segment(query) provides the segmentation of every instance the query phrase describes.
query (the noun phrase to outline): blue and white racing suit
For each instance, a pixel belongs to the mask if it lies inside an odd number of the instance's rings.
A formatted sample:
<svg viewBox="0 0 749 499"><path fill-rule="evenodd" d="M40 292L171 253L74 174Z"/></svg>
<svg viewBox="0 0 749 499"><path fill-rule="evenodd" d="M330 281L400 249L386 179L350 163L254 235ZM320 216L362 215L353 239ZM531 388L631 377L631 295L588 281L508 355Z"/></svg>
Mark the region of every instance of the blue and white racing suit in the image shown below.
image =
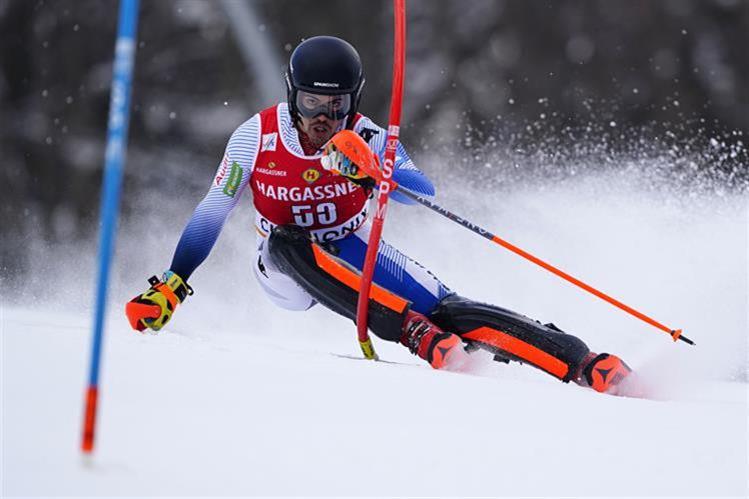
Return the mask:
<svg viewBox="0 0 749 499"><path fill-rule="evenodd" d="M224 165L220 165L208 193L195 210L177 245L170 269L187 280L210 253L230 212L237 204L243 189L247 186L255 164L263 135L258 114L254 115L233 133L227 145L225 157L230 157L241 165L242 177L239 181L237 191L227 195L227 185L231 181ZM442 298L450 294L450 290L425 268L383 240L380 245L374 277L375 283L411 302L413 310L425 314L431 313ZM266 234L259 230L257 253L252 259L255 275L262 288L273 302L287 310L306 310L315 304L315 300L292 279L277 269L267 254ZM434 196L434 187L424 174L414 166L403 146L399 144L393 176L394 180L410 190L426 196ZM359 270L362 268L369 235L369 224L365 223L356 231L328 243L335 247L337 257ZM305 156L286 104L278 104L280 141L295 155ZM372 148L383 160L385 145L386 133L365 116L355 122L354 131L359 132L366 128L380 133L362 134ZM396 191L390 196L393 200L406 204L414 203Z"/></svg>

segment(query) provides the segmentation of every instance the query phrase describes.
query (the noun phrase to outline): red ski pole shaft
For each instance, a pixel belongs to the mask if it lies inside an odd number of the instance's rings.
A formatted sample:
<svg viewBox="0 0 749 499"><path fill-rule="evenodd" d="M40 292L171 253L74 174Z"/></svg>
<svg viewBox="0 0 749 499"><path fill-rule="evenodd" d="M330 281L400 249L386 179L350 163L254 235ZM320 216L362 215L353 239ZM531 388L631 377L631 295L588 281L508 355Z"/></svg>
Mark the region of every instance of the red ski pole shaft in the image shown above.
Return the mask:
<svg viewBox="0 0 749 499"><path fill-rule="evenodd" d="M365 357L372 359L378 359L368 334L368 311L370 291L388 202L390 189L392 184L390 179L392 175L399 135L405 67L405 0L394 0L394 36L393 75L388 132L383 165L383 178L379 185L377 200L377 208L372 225L361 278L357 309L357 330L360 346Z"/></svg>
<svg viewBox="0 0 749 499"><path fill-rule="evenodd" d="M550 272L581 288L639 319L669 334L675 341L680 340L694 346L693 341L683 335L681 329L672 329L601 291L522 249L497 236L477 225L459 216L423 197L395 184L392 188L420 204L461 225L524 258L540 266Z"/></svg>

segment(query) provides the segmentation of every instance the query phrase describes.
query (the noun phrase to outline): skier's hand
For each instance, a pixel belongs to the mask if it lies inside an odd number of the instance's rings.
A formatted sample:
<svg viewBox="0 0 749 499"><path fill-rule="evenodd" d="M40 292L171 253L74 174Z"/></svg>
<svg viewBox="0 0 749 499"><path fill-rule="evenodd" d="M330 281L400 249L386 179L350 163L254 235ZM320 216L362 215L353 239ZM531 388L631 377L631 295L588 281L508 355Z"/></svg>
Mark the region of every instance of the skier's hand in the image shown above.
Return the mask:
<svg viewBox="0 0 749 499"><path fill-rule="evenodd" d="M360 167L337 148L332 140L325 146L321 162L323 168L339 175L346 177L353 182L366 188L372 188L376 184L375 180L368 176Z"/></svg>
<svg viewBox="0 0 749 499"><path fill-rule="evenodd" d="M143 331L148 328L154 331L158 331L163 328L170 319L179 304L183 302L187 296L193 294L192 288L178 275L171 271L166 271L160 280L155 276L151 277L148 281L151 286L148 290L137 296L127 303L125 311L131 326L136 330Z"/></svg>

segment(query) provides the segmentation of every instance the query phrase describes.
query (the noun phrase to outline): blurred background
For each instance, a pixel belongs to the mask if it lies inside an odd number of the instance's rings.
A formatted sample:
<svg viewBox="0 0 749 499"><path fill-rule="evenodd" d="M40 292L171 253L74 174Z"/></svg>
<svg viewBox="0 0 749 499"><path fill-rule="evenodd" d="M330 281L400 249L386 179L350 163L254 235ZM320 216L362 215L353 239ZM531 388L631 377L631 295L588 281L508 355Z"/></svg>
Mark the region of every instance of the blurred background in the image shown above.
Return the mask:
<svg viewBox="0 0 749 499"><path fill-rule="evenodd" d="M409 0L407 78L402 139L417 163L442 185L456 182L484 192L498 192L530 178L567 178L589 170L618 169L629 175L648 176L648 188L721 193L746 192L749 113L749 2L738 0L589 1ZM383 124L387 121L391 71L392 10L390 1L162 0L141 2L122 224L139 227L144 238L156 227L170 232L162 260L170 256L176 237L208 186L230 132L252 114L286 97L282 77L290 51L305 37L332 33L356 45L364 62L367 80L361 111ZM0 7L0 224L2 231L0 252L3 286L22 282L45 252L32 252L31 246L50 247L95 239L117 9L113 0L1 0ZM652 160L648 169L629 167L642 159Z"/></svg>
<svg viewBox="0 0 749 499"><path fill-rule="evenodd" d="M462 295L511 309L574 334L596 351L617 353L672 404L591 398L527 366L488 364L485 376L455 379L451 374L332 361L329 353L360 356L352 323L318 306L301 315L274 307L252 275L255 218L247 191L207 260L189 279L195 291L159 336L134 334L123 314L124 303L148 287L146 279L167 269L182 229L210 185L231 131L256 112L285 98L283 75L290 52L303 38L321 34L341 35L360 50L367 78L361 110L381 124L387 123L392 63L392 0L141 0L127 165L108 305L100 460L95 468L79 466L77 443L96 276L99 206L117 12L116 0L0 0L0 447L0 496L224 495L314 495L320 490L388 495L413 481L411 463L425 463L432 473L458 454L484 466L421 481L475 495L510 494L534 482L539 464L553 473L536 490L571 496L601 489L629 496L738 496L746 494L749 265L749 157L749 0L408 0L407 77L401 138L414 160L437 185L439 203L695 340L697 348L685 345L426 209L391 203L384 237ZM429 418L454 395L446 413L479 423L481 435L463 431L446 446L391 415L395 411L441 432L444 418ZM592 470L575 456L602 445L593 420L611 422L614 460ZM499 452L482 434L493 428L513 428L513 453ZM377 351L387 360L417 363L405 348L375 338ZM370 468L377 484L346 478L330 458L345 460L344 470ZM360 423L372 418L377 446L359 446ZM549 408L561 397L566 397L561 423L548 425Z"/></svg>

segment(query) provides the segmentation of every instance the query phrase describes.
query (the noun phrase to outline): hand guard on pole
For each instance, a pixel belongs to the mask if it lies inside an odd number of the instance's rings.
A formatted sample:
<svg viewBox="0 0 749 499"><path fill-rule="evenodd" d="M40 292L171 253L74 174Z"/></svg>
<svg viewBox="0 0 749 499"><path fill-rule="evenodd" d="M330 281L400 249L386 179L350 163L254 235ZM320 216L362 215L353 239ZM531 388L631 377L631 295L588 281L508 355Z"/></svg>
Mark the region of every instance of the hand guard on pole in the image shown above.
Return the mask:
<svg viewBox="0 0 749 499"><path fill-rule="evenodd" d="M357 134L350 130L343 130L334 136L325 147L321 161L323 168L334 173L345 177L357 184L369 190L375 187L376 183L374 179L366 173L365 169L361 167L359 163L363 158L350 157L344 152L354 136L363 142L363 139ZM369 149L365 142L363 144Z"/></svg>

